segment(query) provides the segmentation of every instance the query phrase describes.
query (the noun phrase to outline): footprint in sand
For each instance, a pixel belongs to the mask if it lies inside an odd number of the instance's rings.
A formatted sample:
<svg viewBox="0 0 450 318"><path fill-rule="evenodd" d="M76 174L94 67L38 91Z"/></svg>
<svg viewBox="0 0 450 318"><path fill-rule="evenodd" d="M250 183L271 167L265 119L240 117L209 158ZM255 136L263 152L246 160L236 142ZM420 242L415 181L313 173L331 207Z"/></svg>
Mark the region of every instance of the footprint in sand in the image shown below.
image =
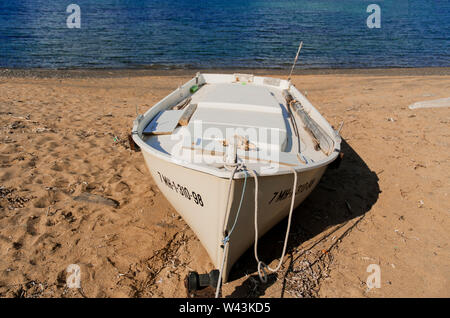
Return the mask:
<svg viewBox="0 0 450 318"><path fill-rule="evenodd" d="M35 141L34 145L41 146L48 142L54 142L52 137L47 136L43 136L39 138Z"/></svg>
<svg viewBox="0 0 450 318"><path fill-rule="evenodd" d="M48 194L37 199L34 203L34 207L39 208L46 208L55 203L55 202L60 200L62 196L60 193L51 191Z"/></svg>
<svg viewBox="0 0 450 318"><path fill-rule="evenodd" d="M54 162L52 166L49 168L55 171L59 172L63 171L63 168L56 162Z"/></svg>
<svg viewBox="0 0 450 318"><path fill-rule="evenodd" d="M39 217L37 216L31 216L27 221L26 228L26 232L32 236L34 236L38 234L36 229L35 226L38 221L39 221Z"/></svg>
<svg viewBox="0 0 450 318"><path fill-rule="evenodd" d="M48 196L43 196L45 197L38 198L34 203L34 207L39 208L45 208L50 205L50 201Z"/></svg>
<svg viewBox="0 0 450 318"><path fill-rule="evenodd" d="M157 195L159 192L159 191L156 187L152 186L151 186L148 192L149 197L153 197Z"/></svg>
<svg viewBox="0 0 450 318"><path fill-rule="evenodd" d="M110 184L115 183L121 180L122 176L117 174L116 174L108 180L109 185Z"/></svg>
<svg viewBox="0 0 450 318"><path fill-rule="evenodd" d="M127 194L131 192L130 186L126 183L122 181L115 186L115 191L118 192L125 193Z"/></svg>
<svg viewBox="0 0 450 318"><path fill-rule="evenodd" d="M26 166L31 167L29 168L33 168L36 167L37 157L36 158L35 156L31 158L26 164Z"/></svg>
<svg viewBox="0 0 450 318"><path fill-rule="evenodd" d="M56 148L60 146L60 144L54 141L50 141L52 142L49 142L47 149L52 151Z"/></svg>
<svg viewBox="0 0 450 318"><path fill-rule="evenodd" d="M53 187L60 188L64 188L68 187L69 183L69 181L63 177L62 177L55 179L52 185Z"/></svg>

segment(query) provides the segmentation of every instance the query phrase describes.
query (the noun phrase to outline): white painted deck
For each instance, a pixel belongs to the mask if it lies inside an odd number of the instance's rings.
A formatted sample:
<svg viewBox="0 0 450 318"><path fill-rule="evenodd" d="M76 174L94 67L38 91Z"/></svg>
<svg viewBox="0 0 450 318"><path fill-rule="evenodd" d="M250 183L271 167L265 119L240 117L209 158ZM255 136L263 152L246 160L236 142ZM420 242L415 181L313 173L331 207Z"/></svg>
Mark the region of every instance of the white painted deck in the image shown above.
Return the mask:
<svg viewBox="0 0 450 318"><path fill-rule="evenodd" d="M191 98L191 104L197 104L197 108L186 127L191 137L188 142L184 142L183 152L190 150L197 154L202 153L205 158L203 164L208 165L207 161L215 161L211 166L217 167L217 160L212 160L210 154L214 151L213 157L224 156L228 147L222 145L225 139L230 138L230 129L249 140L247 141L256 148L245 151L238 149L239 157L249 160L259 158L261 166L266 166L273 156L272 152L276 152L280 163L289 166L297 165L301 162L297 159L298 147L298 141L285 100L280 89L272 86L237 82L239 83L230 83L204 84ZM154 135L145 138L146 143L159 151L174 157L183 158L176 152L180 150L176 146L183 134L182 127L177 126L170 135ZM326 155L322 152L314 149L314 143L309 134L303 129L303 125L297 124L299 129L301 154L308 162L313 163L324 159ZM173 120L178 121L180 110L168 110L164 112L174 112ZM201 136L201 140L195 138L196 134ZM257 168L258 164L252 163L253 168ZM165 126L175 126L171 124L165 123Z"/></svg>

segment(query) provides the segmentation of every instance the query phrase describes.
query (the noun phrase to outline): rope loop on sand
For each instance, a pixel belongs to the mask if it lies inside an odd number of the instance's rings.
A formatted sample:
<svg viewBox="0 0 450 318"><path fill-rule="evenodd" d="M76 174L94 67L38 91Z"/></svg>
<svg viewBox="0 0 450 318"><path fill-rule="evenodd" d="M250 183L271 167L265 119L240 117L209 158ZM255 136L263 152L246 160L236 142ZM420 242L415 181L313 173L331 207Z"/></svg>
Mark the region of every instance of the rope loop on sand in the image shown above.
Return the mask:
<svg viewBox="0 0 450 318"><path fill-rule="evenodd" d="M265 270L265 268L269 268L268 267L264 262L260 261L258 263L257 272L258 270L258 275L260 279L261 282L266 283L267 283L267 274Z"/></svg>

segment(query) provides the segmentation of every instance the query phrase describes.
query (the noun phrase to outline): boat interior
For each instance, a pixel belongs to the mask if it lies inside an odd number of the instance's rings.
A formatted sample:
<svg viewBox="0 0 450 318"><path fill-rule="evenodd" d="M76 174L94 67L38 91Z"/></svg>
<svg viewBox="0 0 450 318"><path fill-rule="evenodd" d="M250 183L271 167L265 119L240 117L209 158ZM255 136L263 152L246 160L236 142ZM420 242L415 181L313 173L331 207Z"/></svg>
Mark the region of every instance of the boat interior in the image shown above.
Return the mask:
<svg viewBox="0 0 450 318"><path fill-rule="evenodd" d="M228 164L235 162L242 162L248 167L263 173L272 173L293 168L313 166L326 160L334 150L334 129L323 125L320 121L326 122L305 98L302 102L296 95L302 95L297 91L291 96L290 82L269 78L233 75L224 78L212 77L210 81L204 77L186 85L183 91L189 88L189 94L182 94L177 98L170 98L162 101L158 111L153 113L150 119L142 128L142 140L155 151L179 163L183 162L220 171ZM314 120L314 116L320 116L318 121Z"/></svg>

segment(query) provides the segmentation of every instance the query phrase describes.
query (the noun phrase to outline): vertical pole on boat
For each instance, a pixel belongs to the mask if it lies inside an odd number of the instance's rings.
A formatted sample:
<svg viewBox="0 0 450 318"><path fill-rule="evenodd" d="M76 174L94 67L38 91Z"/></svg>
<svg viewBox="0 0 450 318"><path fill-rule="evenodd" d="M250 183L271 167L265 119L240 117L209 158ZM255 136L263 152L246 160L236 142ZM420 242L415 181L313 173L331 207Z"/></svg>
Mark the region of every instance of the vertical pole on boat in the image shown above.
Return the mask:
<svg viewBox="0 0 450 318"><path fill-rule="evenodd" d="M298 50L291 69L288 77L288 81L290 81L291 77L293 71L299 56L300 50L301 52L302 44L303 42L301 41L299 45Z"/></svg>

